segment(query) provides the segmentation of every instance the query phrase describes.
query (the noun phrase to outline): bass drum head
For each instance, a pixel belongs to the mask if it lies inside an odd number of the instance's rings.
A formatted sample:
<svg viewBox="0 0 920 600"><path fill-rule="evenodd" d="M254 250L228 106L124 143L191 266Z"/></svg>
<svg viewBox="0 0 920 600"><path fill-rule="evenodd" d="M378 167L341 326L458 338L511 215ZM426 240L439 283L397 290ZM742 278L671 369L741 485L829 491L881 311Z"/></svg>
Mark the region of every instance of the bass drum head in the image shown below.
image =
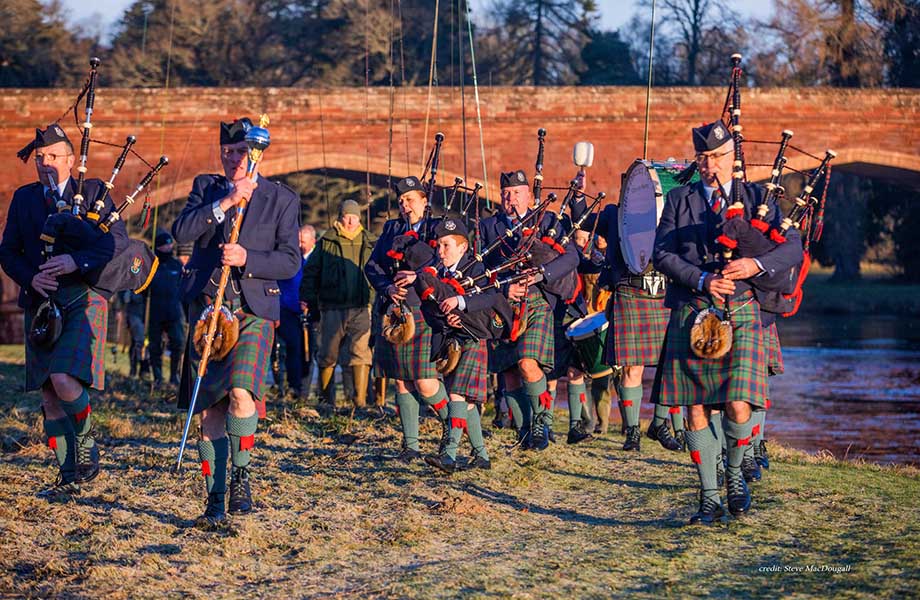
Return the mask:
<svg viewBox="0 0 920 600"><path fill-rule="evenodd" d="M629 271L635 274L642 274L650 270L656 229L663 208L664 198L658 176L650 162L637 160L628 169L624 175L621 187L618 212L618 230L622 254Z"/></svg>
<svg viewBox="0 0 920 600"><path fill-rule="evenodd" d="M588 315L572 322L566 330L566 336L572 340L578 340L583 339L596 333L600 333L604 331L608 328L608 323L604 312L600 311Z"/></svg>

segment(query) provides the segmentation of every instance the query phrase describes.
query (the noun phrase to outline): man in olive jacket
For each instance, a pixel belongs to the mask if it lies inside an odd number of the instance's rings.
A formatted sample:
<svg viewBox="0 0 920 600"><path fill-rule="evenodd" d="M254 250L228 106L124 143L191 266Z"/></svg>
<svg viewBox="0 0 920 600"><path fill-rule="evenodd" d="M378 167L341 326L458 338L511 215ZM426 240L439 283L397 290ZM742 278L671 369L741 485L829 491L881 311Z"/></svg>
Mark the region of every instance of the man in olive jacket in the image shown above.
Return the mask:
<svg viewBox="0 0 920 600"><path fill-rule="evenodd" d="M339 216L333 226L323 234L304 268L300 294L312 311L320 311L320 339L317 364L320 370L321 397L323 402L333 405L335 400L334 371L343 341L348 340L348 356L342 363L352 368L355 387L354 405L358 408L365 408L372 354L370 347L370 311L371 291L362 268L370 255L377 238L361 226L359 205L353 200L345 200L340 207Z"/></svg>

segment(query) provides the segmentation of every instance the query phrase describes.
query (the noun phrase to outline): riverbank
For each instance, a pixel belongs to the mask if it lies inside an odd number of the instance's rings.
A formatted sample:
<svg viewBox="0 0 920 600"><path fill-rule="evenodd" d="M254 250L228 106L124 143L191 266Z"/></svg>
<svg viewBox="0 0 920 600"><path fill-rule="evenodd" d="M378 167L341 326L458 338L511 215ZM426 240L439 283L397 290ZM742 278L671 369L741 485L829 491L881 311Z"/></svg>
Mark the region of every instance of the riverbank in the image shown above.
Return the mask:
<svg viewBox="0 0 920 600"><path fill-rule="evenodd" d="M861 279L855 282L839 283L831 281L833 270L813 267L804 286L804 298L800 313L805 314L878 314L915 316L920 314L920 284L902 283L885 271L869 268L864 269Z"/></svg>
<svg viewBox="0 0 920 600"><path fill-rule="evenodd" d="M0 350L0 395L7 410L0 422L0 594L21 597L298 597L303 598L610 597L628 594L648 599L707 594L723 598L786 595L869 597L909 596L920 586L920 518L912 508L920 492L920 470L842 461L771 446L771 468L754 488L754 512L712 528L684 526L695 507L696 475L686 454L669 453L644 437L642 454L623 454L618 433L574 447L560 443L543 453L508 452L513 436L501 430L487 440L495 469L440 477L421 463L406 467L393 459L398 451L396 423L310 418L307 407L273 405L256 438L253 486L258 512L235 519L231 531L207 534L190 526L202 509L201 476L192 449L180 476L172 474L182 418L162 395L148 396L146 387L124 376L125 358L110 371L109 390L95 396L94 414L102 450L103 474L71 503L49 504L32 493L55 478L49 449L42 444L37 394L22 394L21 349L3 346ZM422 426L423 450L432 449L440 428L429 418ZM564 440L565 414L557 411L556 437Z"/></svg>

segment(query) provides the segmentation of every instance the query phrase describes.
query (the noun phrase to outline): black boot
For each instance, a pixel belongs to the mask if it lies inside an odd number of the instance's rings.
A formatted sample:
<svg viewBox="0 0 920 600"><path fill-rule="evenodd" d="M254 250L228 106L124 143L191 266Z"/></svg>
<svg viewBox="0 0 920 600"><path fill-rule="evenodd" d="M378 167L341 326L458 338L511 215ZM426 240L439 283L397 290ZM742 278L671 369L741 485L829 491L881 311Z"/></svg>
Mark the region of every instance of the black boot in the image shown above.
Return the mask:
<svg viewBox="0 0 920 600"><path fill-rule="evenodd" d="M408 464L423 457L419 451L404 446L401 451L397 456L397 459L403 462Z"/></svg>
<svg viewBox="0 0 920 600"><path fill-rule="evenodd" d="M85 443L78 442L77 449L77 458L76 477L75 481L78 483L86 483L91 481L97 477L100 471L100 466L98 445L94 443L91 447L86 447ZM94 432L90 431L85 437L94 441Z"/></svg>
<svg viewBox="0 0 920 600"><path fill-rule="evenodd" d="M445 453L443 453L436 456L426 456L425 461L430 465L437 468L446 473L451 474L456 470L457 465L455 460Z"/></svg>
<svg viewBox="0 0 920 600"><path fill-rule="evenodd" d="M721 504L717 499L704 497L702 492L700 492L699 509L690 519L690 524L695 524L712 525L724 516L724 510Z"/></svg>
<svg viewBox="0 0 920 600"><path fill-rule="evenodd" d="M763 438L758 445L754 447L755 453L755 460L762 469L770 469L769 461L766 444Z"/></svg>
<svg viewBox="0 0 920 600"><path fill-rule="evenodd" d="M576 444L582 441L594 438L592 435L585 430L585 422L580 419L569 431L567 437L567 444Z"/></svg>
<svg viewBox="0 0 920 600"><path fill-rule="evenodd" d="M181 354L177 353L173 353L170 358L170 371L169 384L175 386L179 386L179 369L181 357Z"/></svg>
<svg viewBox="0 0 920 600"><path fill-rule="evenodd" d="M681 429L675 433L675 438L678 442L680 446L679 451L682 451L686 449L685 430Z"/></svg>
<svg viewBox="0 0 920 600"><path fill-rule="evenodd" d="M650 439L658 441L665 449L672 451L680 451L682 447L679 441L672 435L667 421L663 421L657 426L650 424L647 435Z"/></svg>
<svg viewBox="0 0 920 600"><path fill-rule="evenodd" d="M549 427L544 423L543 414L535 416L531 427L530 436L530 448L540 451L545 450L548 446L550 442Z"/></svg>
<svg viewBox="0 0 920 600"><path fill-rule="evenodd" d="M634 451L639 452L641 445L641 434L639 426L631 426L626 428L626 439L622 448L625 451Z"/></svg>
<svg viewBox="0 0 920 600"><path fill-rule="evenodd" d="M248 469L247 467L237 467L233 466L231 471L230 492L229 504L228 508L230 513L249 513L252 509L252 503Z"/></svg>
<svg viewBox="0 0 920 600"><path fill-rule="evenodd" d="M524 423L518 431L518 445L522 450L526 450L530 449L530 423Z"/></svg>
<svg viewBox="0 0 920 600"><path fill-rule="evenodd" d="M209 530L218 529L225 526L228 522L225 507L225 494L221 493L209 493L205 513L197 518L194 525L199 528Z"/></svg>
<svg viewBox="0 0 920 600"><path fill-rule="evenodd" d="M740 469L728 469L726 475L727 497L728 508L732 515L737 516L746 513L750 509L751 503L751 495Z"/></svg>
<svg viewBox="0 0 920 600"><path fill-rule="evenodd" d="M446 418L445 420L441 422L442 428L442 434L439 443L437 455L441 455L445 453L446 448L450 441L450 426L449 422Z"/></svg>
<svg viewBox="0 0 920 600"><path fill-rule="evenodd" d="M756 481L760 481L762 476L761 468L754 458L745 455L742 460L741 469L745 481L749 483Z"/></svg>
<svg viewBox="0 0 920 600"><path fill-rule="evenodd" d="M477 455L472 458L469 463L466 464L465 469L468 470L480 469L483 470L491 470L491 464L490 460Z"/></svg>
<svg viewBox="0 0 920 600"><path fill-rule="evenodd" d="M56 482L49 488L38 493L37 497L52 501L58 501L67 500L74 496L79 495L81 491L77 481L64 481L63 476L59 473Z"/></svg>
<svg viewBox="0 0 920 600"><path fill-rule="evenodd" d="M153 381L155 385L162 385L162 365L160 360L152 360L151 365L153 376Z"/></svg>

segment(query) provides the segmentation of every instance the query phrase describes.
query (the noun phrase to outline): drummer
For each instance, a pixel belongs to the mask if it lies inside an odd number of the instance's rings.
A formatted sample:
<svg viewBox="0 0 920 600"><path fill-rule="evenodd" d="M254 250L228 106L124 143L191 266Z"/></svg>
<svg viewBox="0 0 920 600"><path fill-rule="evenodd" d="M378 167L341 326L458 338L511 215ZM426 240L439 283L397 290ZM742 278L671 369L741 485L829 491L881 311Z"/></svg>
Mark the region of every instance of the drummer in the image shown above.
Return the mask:
<svg viewBox="0 0 920 600"><path fill-rule="evenodd" d="M643 392L643 374L645 366L657 365L671 311L663 305L667 278L649 266L645 271L627 263L619 233L619 205L610 204L601 211L596 231L607 243L605 267L601 280L613 290L605 310L610 327L606 340L605 363L612 366L617 365L623 366L623 374L618 383L617 390L624 420L626 437L622 450L640 452L641 438L639 418ZM656 406L653 420L646 435L669 450L678 451L683 447L682 440L672 435L667 422L669 407ZM636 195L623 198L631 205L646 206L656 212L656 196L652 193L646 196ZM683 426L680 407L674 407L671 414L678 435L682 435ZM651 256L651 243L649 248L635 249L633 255ZM632 168L647 168L642 162L636 162ZM651 236L632 236L628 239L647 238L651 242Z"/></svg>

